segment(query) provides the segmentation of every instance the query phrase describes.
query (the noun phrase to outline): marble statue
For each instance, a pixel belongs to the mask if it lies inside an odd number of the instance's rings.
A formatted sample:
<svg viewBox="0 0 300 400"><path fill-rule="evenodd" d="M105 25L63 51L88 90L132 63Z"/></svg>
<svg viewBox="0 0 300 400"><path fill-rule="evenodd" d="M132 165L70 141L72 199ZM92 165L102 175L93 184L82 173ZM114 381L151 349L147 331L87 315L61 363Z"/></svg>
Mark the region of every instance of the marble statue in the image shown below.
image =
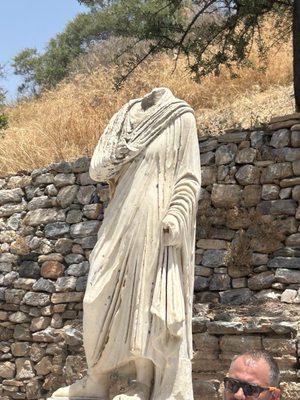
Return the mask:
<svg viewBox="0 0 300 400"><path fill-rule="evenodd" d="M90 256L90 268L84 301L83 334L88 371L86 376L72 385L57 390L51 399L156 400L193 400L191 369L192 347L192 331L191 326L193 293L194 249L196 214L201 182L200 159L194 112L186 102L177 99L168 88L156 88L144 97L130 101L113 116L95 148L90 167L90 177L97 181L109 181L112 196L98 235L98 240ZM110 397L109 392L110 376L118 371L122 375L126 369L129 365L135 375L124 392Z"/></svg>

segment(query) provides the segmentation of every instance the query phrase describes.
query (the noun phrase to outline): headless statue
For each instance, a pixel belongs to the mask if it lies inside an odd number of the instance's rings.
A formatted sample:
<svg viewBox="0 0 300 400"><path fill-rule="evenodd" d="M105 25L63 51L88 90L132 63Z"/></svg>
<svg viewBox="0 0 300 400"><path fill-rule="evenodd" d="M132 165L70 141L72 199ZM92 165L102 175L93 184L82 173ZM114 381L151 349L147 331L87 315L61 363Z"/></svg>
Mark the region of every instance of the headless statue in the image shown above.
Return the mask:
<svg viewBox="0 0 300 400"><path fill-rule="evenodd" d="M96 181L110 183L112 196L99 232L97 242L90 256L90 268L83 306L83 339L88 368L87 376L71 385L58 389L51 399L152 400L193 400L191 372L192 344L192 312L194 261L195 224L201 180L199 148L194 113L188 104L178 99L166 88L157 88L142 98L129 101L112 118L95 148L90 167L90 177ZM133 371L134 377L124 392L112 395L109 390L111 376L116 373L125 374L129 365Z"/></svg>

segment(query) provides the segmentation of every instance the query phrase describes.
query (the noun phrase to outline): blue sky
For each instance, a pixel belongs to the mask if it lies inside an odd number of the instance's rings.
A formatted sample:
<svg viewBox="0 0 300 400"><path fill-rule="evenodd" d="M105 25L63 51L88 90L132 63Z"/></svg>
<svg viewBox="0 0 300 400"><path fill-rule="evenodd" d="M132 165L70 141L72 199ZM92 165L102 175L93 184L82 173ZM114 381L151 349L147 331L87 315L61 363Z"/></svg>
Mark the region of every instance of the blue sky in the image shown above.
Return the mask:
<svg viewBox="0 0 300 400"><path fill-rule="evenodd" d="M15 55L25 48L30 47L36 47L38 51L42 51L49 40L64 29L65 25L75 17L78 13L87 11L87 8L79 4L77 0L1 0L0 5L1 22L0 27L0 64L4 65L8 76L0 84L8 91L7 96L8 101L16 98L18 84L21 80L18 76L14 75L12 69L9 64Z"/></svg>

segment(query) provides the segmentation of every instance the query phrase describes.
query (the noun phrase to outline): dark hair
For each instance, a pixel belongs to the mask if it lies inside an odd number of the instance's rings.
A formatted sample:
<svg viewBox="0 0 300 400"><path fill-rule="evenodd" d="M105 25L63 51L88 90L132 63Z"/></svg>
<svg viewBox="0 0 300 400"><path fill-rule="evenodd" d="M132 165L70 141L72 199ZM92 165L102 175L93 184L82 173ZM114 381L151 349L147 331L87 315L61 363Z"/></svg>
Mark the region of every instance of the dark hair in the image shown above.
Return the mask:
<svg viewBox="0 0 300 400"><path fill-rule="evenodd" d="M270 380L270 386L273 386L278 387L280 382L280 373L278 365L274 358L271 355L271 354L266 351L262 350L251 350L253 351L248 351L242 354L235 356L233 360L234 362L237 358L244 357L248 357L253 360L258 360L263 359L268 365L270 369L269 382Z"/></svg>

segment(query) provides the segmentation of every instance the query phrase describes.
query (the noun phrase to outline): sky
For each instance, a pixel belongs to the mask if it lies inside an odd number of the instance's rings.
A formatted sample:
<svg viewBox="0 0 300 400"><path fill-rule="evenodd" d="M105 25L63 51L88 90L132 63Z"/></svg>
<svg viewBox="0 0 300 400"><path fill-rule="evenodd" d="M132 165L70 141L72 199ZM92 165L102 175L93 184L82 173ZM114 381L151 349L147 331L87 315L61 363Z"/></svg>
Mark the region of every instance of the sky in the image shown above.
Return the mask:
<svg viewBox="0 0 300 400"><path fill-rule="evenodd" d="M13 74L13 69L9 66L13 57L25 48L36 47L38 51L43 51L46 45L51 38L55 37L57 33L62 32L66 24L74 18L77 14L89 10L76 0L2 0L0 3L0 13L1 17L0 30L0 64L5 65L6 79L0 81L0 85L8 91L7 98L10 101L15 99L17 95L17 86L23 79Z"/></svg>

